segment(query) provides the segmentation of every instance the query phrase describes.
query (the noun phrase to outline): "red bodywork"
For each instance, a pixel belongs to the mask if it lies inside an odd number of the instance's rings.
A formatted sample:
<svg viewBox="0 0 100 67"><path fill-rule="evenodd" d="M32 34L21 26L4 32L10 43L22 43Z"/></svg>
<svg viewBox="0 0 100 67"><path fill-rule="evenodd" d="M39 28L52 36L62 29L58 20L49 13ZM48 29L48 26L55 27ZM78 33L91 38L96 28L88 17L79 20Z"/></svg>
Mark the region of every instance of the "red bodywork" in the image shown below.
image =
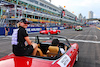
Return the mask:
<svg viewBox="0 0 100 67"><path fill-rule="evenodd" d="M71 43L71 46L64 55L63 55L59 58L55 60L51 60L47 59L39 58L27 56L15 56L14 54L10 54L2 58L0 58L0 67L61 67L58 63L64 56L65 55L69 56L70 60L71 58L70 62L65 66L68 67L73 67L74 63L75 63L76 57L78 53L79 49L79 47L77 43L73 43L72 45Z"/></svg>
<svg viewBox="0 0 100 67"><path fill-rule="evenodd" d="M53 34L57 34L61 32L60 30L43 30L39 32L41 33L39 34L49 34L47 33Z"/></svg>

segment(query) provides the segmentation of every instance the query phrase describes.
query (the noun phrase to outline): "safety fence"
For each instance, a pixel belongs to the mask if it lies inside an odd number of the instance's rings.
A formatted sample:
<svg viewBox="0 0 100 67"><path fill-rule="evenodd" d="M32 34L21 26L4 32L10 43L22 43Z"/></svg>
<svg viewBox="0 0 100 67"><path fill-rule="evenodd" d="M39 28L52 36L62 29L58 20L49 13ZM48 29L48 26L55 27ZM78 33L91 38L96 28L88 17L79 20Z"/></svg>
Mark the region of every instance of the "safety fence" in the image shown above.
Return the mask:
<svg viewBox="0 0 100 67"><path fill-rule="evenodd" d="M38 32L42 30L45 30L45 27L30 27L26 28L27 32L30 33ZM61 30L65 29L63 26L61 27L47 27L47 29L51 29L52 28L54 30L59 29L57 30ZM12 35L14 29L17 29L17 27L9 27L9 30L8 35ZM0 27L0 35L5 35L5 28L4 27Z"/></svg>

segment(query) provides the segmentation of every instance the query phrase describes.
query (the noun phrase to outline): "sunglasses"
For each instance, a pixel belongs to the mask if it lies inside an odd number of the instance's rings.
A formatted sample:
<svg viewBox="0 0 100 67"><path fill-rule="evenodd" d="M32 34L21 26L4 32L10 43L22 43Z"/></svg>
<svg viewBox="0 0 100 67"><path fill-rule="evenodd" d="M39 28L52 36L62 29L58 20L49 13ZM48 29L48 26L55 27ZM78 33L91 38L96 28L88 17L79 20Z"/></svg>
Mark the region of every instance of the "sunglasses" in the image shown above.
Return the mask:
<svg viewBox="0 0 100 67"><path fill-rule="evenodd" d="M20 23L28 24L30 23L26 23L22 22Z"/></svg>
<svg viewBox="0 0 100 67"><path fill-rule="evenodd" d="M23 24L27 24L29 23L25 23Z"/></svg>

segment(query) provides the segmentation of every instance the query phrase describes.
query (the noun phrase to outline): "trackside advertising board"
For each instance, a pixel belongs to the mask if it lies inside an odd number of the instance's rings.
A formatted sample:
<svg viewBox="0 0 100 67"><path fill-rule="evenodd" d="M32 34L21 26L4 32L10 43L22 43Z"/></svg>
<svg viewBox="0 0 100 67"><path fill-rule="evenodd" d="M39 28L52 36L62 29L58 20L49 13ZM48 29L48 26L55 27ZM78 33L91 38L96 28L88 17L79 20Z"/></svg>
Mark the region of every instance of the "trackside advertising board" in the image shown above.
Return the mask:
<svg viewBox="0 0 100 67"><path fill-rule="evenodd" d="M38 32L42 30L45 30L45 27L30 27L26 28L27 32L30 33ZM48 29L53 28L51 29L58 30L56 29L60 30L63 30L65 28L63 27L47 27ZM0 27L0 35L5 35L5 28L4 27ZM9 30L8 35L12 35L13 31L13 29L17 29L17 27L9 27L10 31Z"/></svg>

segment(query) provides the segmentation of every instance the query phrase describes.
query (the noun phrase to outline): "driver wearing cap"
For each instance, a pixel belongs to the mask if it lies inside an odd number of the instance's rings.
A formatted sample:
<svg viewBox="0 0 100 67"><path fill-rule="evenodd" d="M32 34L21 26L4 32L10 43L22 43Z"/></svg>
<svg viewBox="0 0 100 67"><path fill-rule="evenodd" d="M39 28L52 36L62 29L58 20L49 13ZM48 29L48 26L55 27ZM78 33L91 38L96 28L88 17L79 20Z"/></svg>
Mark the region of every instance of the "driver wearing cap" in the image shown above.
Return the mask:
<svg viewBox="0 0 100 67"><path fill-rule="evenodd" d="M24 18L20 20L19 23L19 28L14 30L13 34L12 35L12 44L13 50L12 48L13 53L17 56L27 56L31 55L35 56L38 48L37 44L32 42L29 38L29 37L25 29L26 28L28 27L28 24L31 24ZM25 42L29 43L27 44L29 45L25 45Z"/></svg>

